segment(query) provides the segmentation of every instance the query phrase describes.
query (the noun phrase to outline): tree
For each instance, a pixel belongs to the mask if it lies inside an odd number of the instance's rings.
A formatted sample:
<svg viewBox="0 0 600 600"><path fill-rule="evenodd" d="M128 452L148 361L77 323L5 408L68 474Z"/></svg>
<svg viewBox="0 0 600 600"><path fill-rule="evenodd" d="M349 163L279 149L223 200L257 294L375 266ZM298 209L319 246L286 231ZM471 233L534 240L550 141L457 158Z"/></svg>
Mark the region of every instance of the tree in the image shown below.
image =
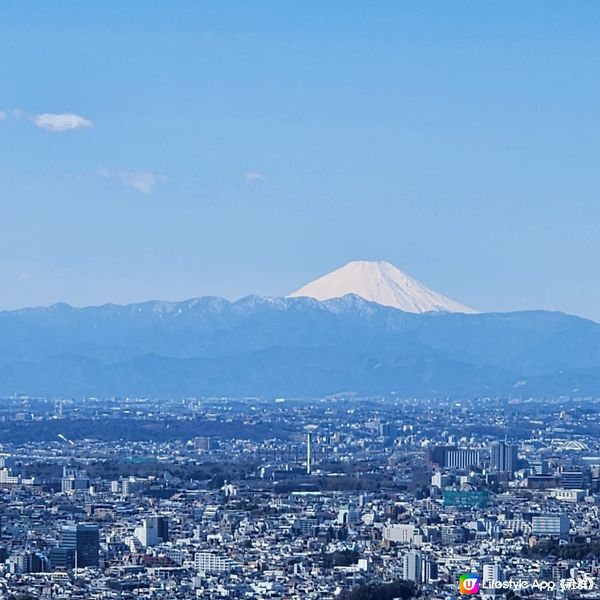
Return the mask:
<svg viewBox="0 0 600 600"><path fill-rule="evenodd" d="M332 553L325 555L324 560L324 566L328 568L339 566L349 566L357 563L359 557L359 553L355 551L346 549L348 550L336 551Z"/></svg>

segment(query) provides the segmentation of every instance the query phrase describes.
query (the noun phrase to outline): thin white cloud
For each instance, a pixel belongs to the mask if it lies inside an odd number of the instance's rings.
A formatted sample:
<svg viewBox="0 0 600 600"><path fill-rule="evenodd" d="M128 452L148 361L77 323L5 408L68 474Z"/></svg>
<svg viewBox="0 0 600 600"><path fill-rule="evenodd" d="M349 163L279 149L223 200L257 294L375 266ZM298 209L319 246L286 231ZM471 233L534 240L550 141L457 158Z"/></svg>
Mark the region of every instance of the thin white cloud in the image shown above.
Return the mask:
<svg viewBox="0 0 600 600"><path fill-rule="evenodd" d="M34 116L32 120L37 127L53 132L60 132L77 129L92 127L92 121L74 113L43 113Z"/></svg>
<svg viewBox="0 0 600 600"><path fill-rule="evenodd" d="M135 171L119 171L118 176L119 180L125 185L131 187L144 194L150 193L154 188L158 179L154 173L146 171L137 170Z"/></svg>
<svg viewBox="0 0 600 600"><path fill-rule="evenodd" d="M4 111L0 111L0 120L2 120L6 118L7 117L7 113Z"/></svg>
<svg viewBox="0 0 600 600"><path fill-rule="evenodd" d="M96 176L107 179L113 179L125 186L134 189L143 194L147 194L152 192L158 182L165 178L150 171L138 170L127 171L129 170L112 171L104 167L100 167L96 172Z"/></svg>
<svg viewBox="0 0 600 600"><path fill-rule="evenodd" d="M110 170L105 167L99 167L96 172L96 176L104 178L109 178L113 176L113 174Z"/></svg>
<svg viewBox="0 0 600 600"><path fill-rule="evenodd" d="M19 272L18 279L21 281L30 281L34 280L34 276L31 273L27 272L21 272L20 274Z"/></svg>
<svg viewBox="0 0 600 600"><path fill-rule="evenodd" d="M246 182L250 184L264 183L267 182L267 178L260 173L251 171L252 172L246 172L243 177Z"/></svg>

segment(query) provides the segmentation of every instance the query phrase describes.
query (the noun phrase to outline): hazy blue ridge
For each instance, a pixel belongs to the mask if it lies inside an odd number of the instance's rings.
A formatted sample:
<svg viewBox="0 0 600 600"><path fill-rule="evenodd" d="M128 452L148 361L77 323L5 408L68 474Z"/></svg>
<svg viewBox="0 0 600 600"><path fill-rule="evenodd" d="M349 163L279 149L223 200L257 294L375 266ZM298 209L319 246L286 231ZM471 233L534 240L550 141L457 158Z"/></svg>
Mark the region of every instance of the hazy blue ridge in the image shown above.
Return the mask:
<svg viewBox="0 0 600 600"><path fill-rule="evenodd" d="M0 394L7 395L17 393L41 395L267 395L311 396L347 392L366 394L396 393L407 396L600 395L600 324L558 312L533 311L479 314L438 313L414 314L368 302L354 295L322 302L307 298L265 298L250 296L235 302L209 296L175 303L152 301L139 304L74 308L65 304L0 312Z"/></svg>

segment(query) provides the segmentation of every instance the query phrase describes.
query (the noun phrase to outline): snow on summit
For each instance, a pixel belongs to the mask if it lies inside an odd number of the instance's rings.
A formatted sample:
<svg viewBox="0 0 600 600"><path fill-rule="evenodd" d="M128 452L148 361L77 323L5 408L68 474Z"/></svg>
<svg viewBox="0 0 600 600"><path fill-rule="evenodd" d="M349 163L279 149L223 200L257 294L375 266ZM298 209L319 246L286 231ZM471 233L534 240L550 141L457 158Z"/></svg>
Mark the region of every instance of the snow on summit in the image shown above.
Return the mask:
<svg viewBox="0 0 600 600"><path fill-rule="evenodd" d="M397 308L406 312L421 313L433 311L467 313L476 313L474 309L470 308L429 289L388 262L353 261L309 283L292 293L287 297L310 297L320 300L342 297L348 294L355 294L367 300L383 305Z"/></svg>

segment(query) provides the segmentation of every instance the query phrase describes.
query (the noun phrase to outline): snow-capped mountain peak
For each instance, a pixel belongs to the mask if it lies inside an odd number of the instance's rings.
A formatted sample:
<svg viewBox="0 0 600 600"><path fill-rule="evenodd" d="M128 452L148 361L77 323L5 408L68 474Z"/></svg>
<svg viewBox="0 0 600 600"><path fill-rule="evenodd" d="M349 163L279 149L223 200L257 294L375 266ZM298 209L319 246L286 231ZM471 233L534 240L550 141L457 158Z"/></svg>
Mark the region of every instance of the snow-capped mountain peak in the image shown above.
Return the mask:
<svg viewBox="0 0 600 600"><path fill-rule="evenodd" d="M407 312L420 313L435 311L446 312L473 313L477 311L429 289L388 262L352 261L342 267L323 276L309 283L292 293L287 297L310 297L320 300L342 297L348 294L355 294L365 299L382 305L394 307Z"/></svg>

